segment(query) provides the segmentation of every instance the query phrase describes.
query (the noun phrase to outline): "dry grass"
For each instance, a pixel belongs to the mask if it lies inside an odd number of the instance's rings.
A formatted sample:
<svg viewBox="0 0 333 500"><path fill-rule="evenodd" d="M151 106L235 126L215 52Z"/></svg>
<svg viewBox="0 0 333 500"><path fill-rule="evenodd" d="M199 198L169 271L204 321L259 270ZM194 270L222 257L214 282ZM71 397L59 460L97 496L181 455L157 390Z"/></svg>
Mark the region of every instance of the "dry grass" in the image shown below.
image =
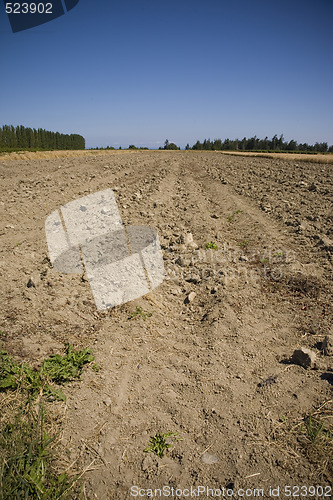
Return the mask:
<svg viewBox="0 0 333 500"><path fill-rule="evenodd" d="M60 498L71 498L71 494L80 472L72 470L64 474L60 473L59 464L68 462L64 454L59 454L60 446L61 417L59 413L63 413L63 403L58 408L59 416L55 409L51 412L46 411L42 401L31 401L21 390L5 394L0 394L1 409L0 424L0 499L9 500L16 498L37 498L42 500Z"/></svg>
<svg viewBox="0 0 333 500"><path fill-rule="evenodd" d="M135 152L135 150L64 150L62 151L59 150L55 151L21 151L17 152L7 153L0 154L0 161L17 160L35 160L42 159L65 158L78 157L87 156L85 157L94 156L92 157L120 154L124 151L129 152Z"/></svg>
<svg viewBox="0 0 333 500"><path fill-rule="evenodd" d="M304 458L311 466L311 479L319 484L330 484L333 480L333 463L332 459L333 455L333 399L325 402L318 408L300 418L287 415L281 418L271 435L271 444L277 446L284 457L284 467L292 470L295 466L295 461L298 462Z"/></svg>
<svg viewBox="0 0 333 500"><path fill-rule="evenodd" d="M83 157L81 156L90 157L116 155L124 153L139 153L146 150L129 150L125 149L123 150L75 150L53 151L23 151L8 153L0 153L0 161L17 160L32 160L45 159L62 158ZM227 151L211 151L211 153L215 153L228 155L245 156L253 156L257 157L310 162L333 164L333 154L322 154L280 153L270 153ZM173 153L176 151L166 150L148 150L164 154L167 153ZM209 153L209 151L198 151L202 152ZM192 151L187 151L186 154L187 154ZM197 150L193 152L198 153Z"/></svg>
<svg viewBox="0 0 333 500"><path fill-rule="evenodd" d="M286 160L301 161L321 163L326 163L333 164L333 154L323 154L289 153L274 153L266 152L268 153L252 152L248 152L226 151L215 151L218 153L230 155L243 156L253 156L257 157L279 159Z"/></svg>

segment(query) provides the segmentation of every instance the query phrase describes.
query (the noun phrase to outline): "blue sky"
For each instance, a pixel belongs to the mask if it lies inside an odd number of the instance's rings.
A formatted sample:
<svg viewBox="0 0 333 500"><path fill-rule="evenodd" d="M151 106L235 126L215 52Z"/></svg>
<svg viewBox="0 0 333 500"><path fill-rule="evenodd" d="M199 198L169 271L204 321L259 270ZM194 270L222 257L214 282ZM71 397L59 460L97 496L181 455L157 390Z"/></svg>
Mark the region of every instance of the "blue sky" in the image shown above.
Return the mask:
<svg viewBox="0 0 333 500"><path fill-rule="evenodd" d="M0 99L0 125L10 124L84 135L87 147L112 145L126 147L130 144L159 148L167 138L182 147L205 138L241 138L255 135L262 137L284 134L285 139L311 143L326 141L333 145L333 0L123 0L80 0L79 4L65 15L39 27L12 34L3 3L0 4L1 88Z"/></svg>

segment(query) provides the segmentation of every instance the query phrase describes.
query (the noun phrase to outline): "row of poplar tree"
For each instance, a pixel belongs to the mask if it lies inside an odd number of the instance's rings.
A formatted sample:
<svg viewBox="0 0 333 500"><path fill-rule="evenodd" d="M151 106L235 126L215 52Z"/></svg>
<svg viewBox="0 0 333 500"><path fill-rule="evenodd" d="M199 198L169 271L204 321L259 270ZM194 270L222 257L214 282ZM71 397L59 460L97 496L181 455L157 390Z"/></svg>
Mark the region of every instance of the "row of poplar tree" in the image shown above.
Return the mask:
<svg viewBox="0 0 333 500"><path fill-rule="evenodd" d="M3 125L0 129L0 151L12 151L21 149L50 150L72 150L85 149L85 139L81 135L75 134L62 134L58 132L53 132L42 129L27 128L22 126Z"/></svg>
<svg viewBox="0 0 333 500"><path fill-rule="evenodd" d="M216 139L212 141L209 139L205 139L202 143L198 140L191 148L188 143L185 149L202 150L214 150L249 151L253 150L258 151L280 151L319 152L323 153L328 152L333 152L333 146L329 147L327 142L317 143L310 145L306 143L298 143L295 140L285 141L282 134L279 138L276 134L272 139L265 137L265 139L260 139L255 136L248 139L245 136L242 140L237 139L233 140L227 139L223 141L220 139Z"/></svg>

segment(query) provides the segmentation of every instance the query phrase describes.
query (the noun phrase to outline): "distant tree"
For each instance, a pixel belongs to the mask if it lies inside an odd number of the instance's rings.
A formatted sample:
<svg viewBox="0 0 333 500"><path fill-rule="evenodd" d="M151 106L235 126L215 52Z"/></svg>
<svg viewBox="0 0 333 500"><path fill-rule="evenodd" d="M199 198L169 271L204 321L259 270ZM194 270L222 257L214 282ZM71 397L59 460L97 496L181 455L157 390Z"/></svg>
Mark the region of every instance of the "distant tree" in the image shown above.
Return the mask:
<svg viewBox="0 0 333 500"><path fill-rule="evenodd" d="M288 144L287 144L285 149L289 151L296 151L297 149L297 142L293 140L290 140Z"/></svg>
<svg viewBox="0 0 333 500"><path fill-rule="evenodd" d="M128 149L136 149L138 148L134 145L129 145Z"/></svg>
<svg viewBox="0 0 333 500"><path fill-rule="evenodd" d="M277 141L278 139L276 134L275 134L270 141L269 145L269 149L272 150L277 149Z"/></svg>
<svg viewBox="0 0 333 500"><path fill-rule="evenodd" d="M65 149L65 147L69 149L85 149L85 139L81 136L77 134L62 134L56 133L39 128L38 130L25 127L21 125L16 127L5 125L0 130L0 149L4 150L31 149L46 149L50 150L59 149Z"/></svg>
<svg viewBox="0 0 333 500"><path fill-rule="evenodd" d="M327 142L320 143L316 142L313 146L306 143L302 143L298 144L295 140L285 141L283 135L279 137L275 134L270 141L266 135L265 139L260 139L255 136L248 139L245 137L241 140L237 139L231 140L227 137L222 143L221 139L215 139L213 142L209 139L205 139L202 143L198 140L192 147L193 150L229 150L233 151L237 150L244 151L250 151L254 150L258 151L262 150L269 151L282 151L319 152L323 153L328 152L333 152L333 146L328 146Z"/></svg>
<svg viewBox="0 0 333 500"><path fill-rule="evenodd" d="M201 150L203 149L202 145L199 140L193 145L192 149L195 150Z"/></svg>
<svg viewBox="0 0 333 500"><path fill-rule="evenodd" d="M283 135L281 135L278 140L278 149L283 150L284 148L284 139Z"/></svg>
<svg viewBox="0 0 333 500"><path fill-rule="evenodd" d="M222 148L224 150L231 150L232 146L231 147L230 141L229 139L225 139L223 143Z"/></svg>
<svg viewBox="0 0 333 500"><path fill-rule="evenodd" d="M171 150L178 150L181 148L179 147L174 143L169 143L168 148L166 149Z"/></svg>
<svg viewBox="0 0 333 500"><path fill-rule="evenodd" d="M314 147L315 147L316 151L323 153L328 151L328 146L327 142L323 142L321 143L316 143Z"/></svg>
<svg viewBox="0 0 333 500"><path fill-rule="evenodd" d="M164 148L162 149L167 150L179 150L180 148L174 143L170 143L168 139L165 141Z"/></svg>

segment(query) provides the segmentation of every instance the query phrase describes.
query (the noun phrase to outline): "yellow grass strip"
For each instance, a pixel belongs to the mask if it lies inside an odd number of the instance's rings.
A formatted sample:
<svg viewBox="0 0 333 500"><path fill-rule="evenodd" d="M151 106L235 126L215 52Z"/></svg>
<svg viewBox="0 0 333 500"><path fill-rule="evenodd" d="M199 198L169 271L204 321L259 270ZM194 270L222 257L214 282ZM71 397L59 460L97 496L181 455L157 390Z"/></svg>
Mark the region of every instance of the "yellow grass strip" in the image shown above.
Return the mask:
<svg viewBox="0 0 333 500"><path fill-rule="evenodd" d="M215 153L237 156L250 156L268 158L288 160L296 161L303 161L321 163L333 163L333 154L324 154L290 153L256 152L227 151L215 151Z"/></svg>

